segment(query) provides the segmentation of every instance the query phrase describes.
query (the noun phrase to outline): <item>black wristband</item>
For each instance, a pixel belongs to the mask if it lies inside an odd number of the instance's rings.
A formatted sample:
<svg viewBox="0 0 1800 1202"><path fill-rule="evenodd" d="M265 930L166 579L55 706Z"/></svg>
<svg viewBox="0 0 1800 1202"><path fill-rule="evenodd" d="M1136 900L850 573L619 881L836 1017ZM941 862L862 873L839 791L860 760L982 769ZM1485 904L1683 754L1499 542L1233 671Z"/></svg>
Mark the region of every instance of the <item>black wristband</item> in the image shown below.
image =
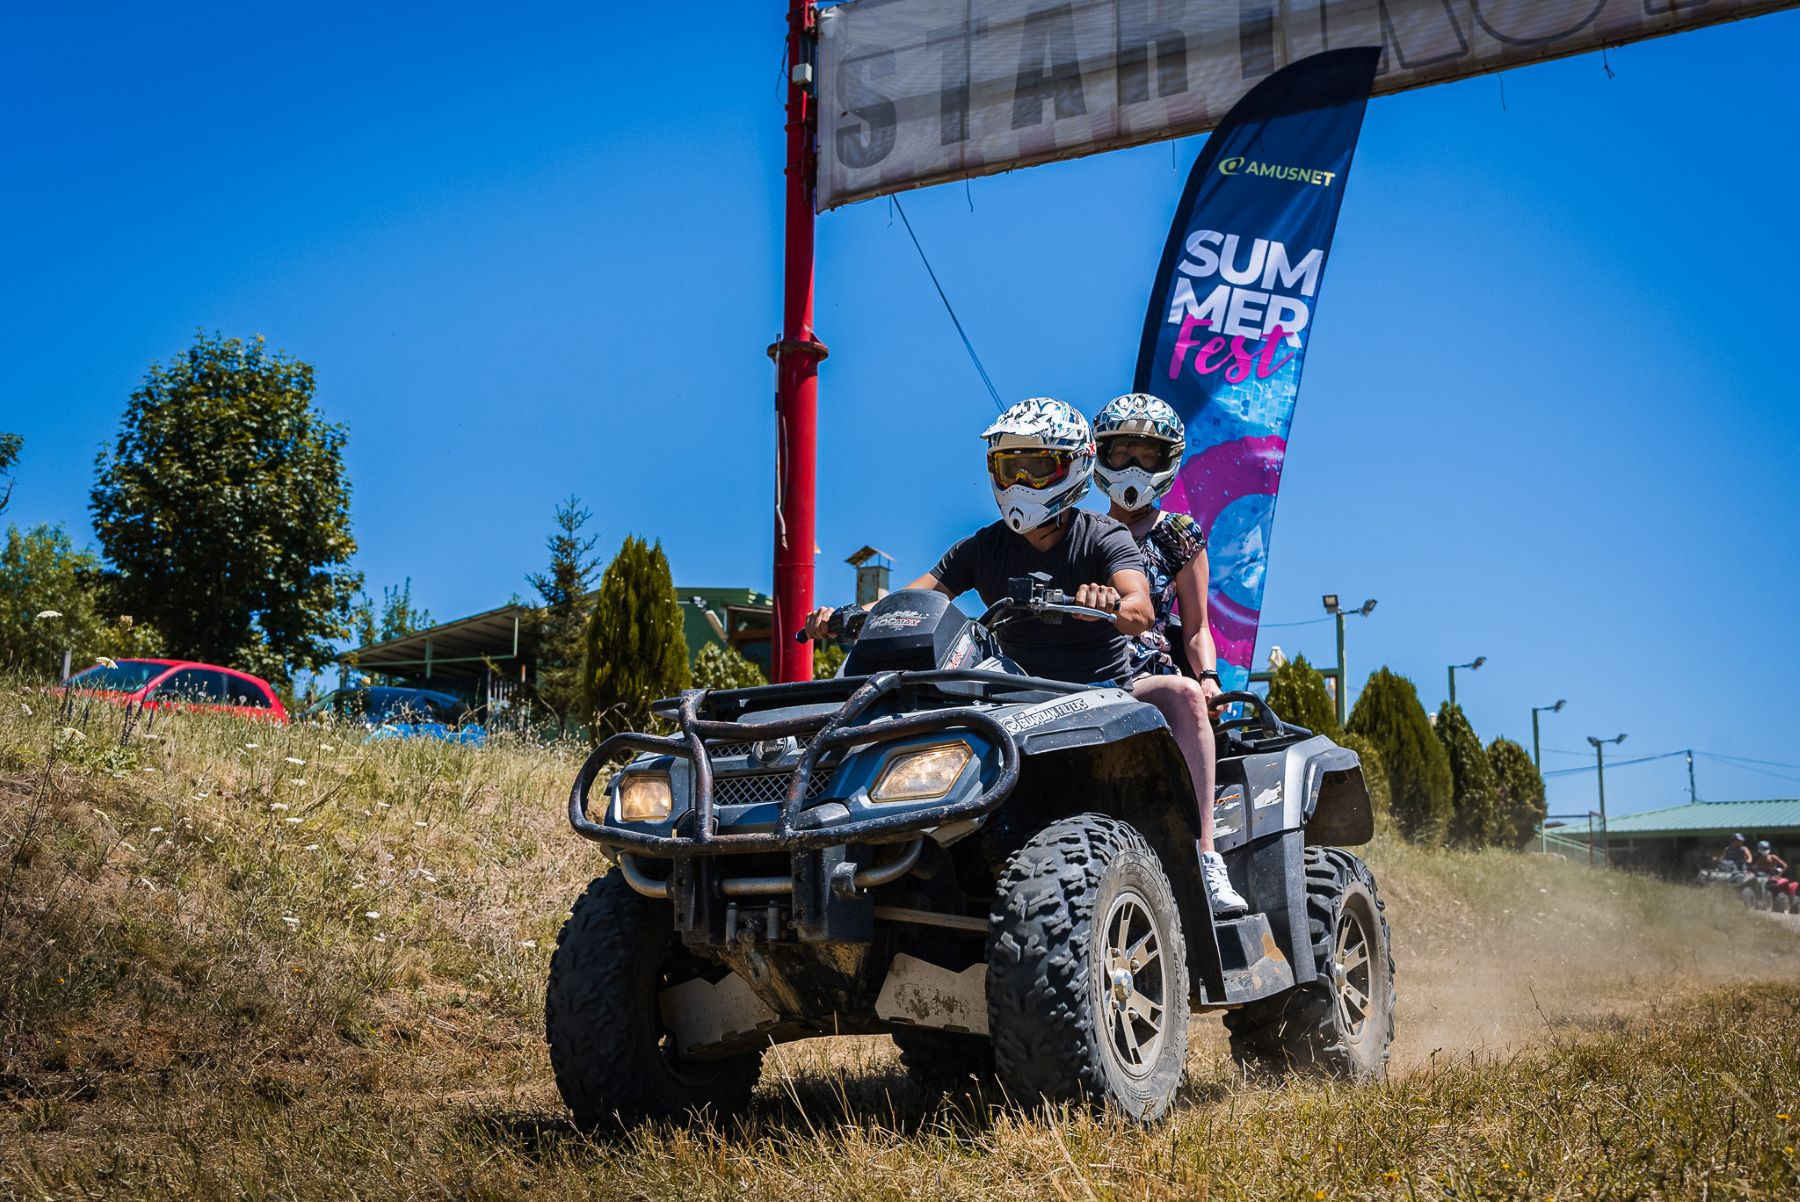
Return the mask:
<svg viewBox="0 0 1800 1202"><path fill-rule="evenodd" d="M1216 683L1222 684L1221 678L1216 670L1212 669L1201 670L1197 675L1197 679L1204 681L1209 679Z"/></svg>

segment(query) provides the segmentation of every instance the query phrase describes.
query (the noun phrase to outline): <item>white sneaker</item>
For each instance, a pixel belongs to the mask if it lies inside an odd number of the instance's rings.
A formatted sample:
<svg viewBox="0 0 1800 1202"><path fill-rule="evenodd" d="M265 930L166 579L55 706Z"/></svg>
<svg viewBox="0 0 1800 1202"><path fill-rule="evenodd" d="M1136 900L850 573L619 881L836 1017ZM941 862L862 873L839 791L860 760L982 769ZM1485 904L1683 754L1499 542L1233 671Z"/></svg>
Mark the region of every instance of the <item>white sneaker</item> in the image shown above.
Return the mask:
<svg viewBox="0 0 1800 1202"><path fill-rule="evenodd" d="M1230 881L1222 857L1216 852L1207 852L1200 855L1200 864L1204 883L1214 915L1218 917L1231 917L1245 913L1249 909L1247 901L1235 890Z"/></svg>

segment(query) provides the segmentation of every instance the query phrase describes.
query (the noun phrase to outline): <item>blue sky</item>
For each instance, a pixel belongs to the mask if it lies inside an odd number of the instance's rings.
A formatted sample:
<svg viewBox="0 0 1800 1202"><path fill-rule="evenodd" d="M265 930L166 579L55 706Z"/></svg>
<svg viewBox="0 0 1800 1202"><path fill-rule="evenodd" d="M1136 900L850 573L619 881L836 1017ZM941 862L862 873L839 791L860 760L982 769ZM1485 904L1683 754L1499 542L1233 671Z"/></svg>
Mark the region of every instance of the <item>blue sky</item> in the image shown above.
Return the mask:
<svg viewBox="0 0 1800 1202"><path fill-rule="evenodd" d="M410 576L415 598L443 618L501 603L540 565L554 503L579 493L606 547L635 532L662 538L681 583L769 587L773 374L762 350L779 331L782 4L548 7L521 14L449 3L412 13L318 6L304 21L249 8L20 10L0 56L6 188L0 190L0 426L27 436L10 521L65 521L84 539L92 460L148 364L175 356L199 328L267 339L316 366L322 410L349 426L354 523L371 592ZM1263 613L1270 624L1317 618L1322 591L1381 603L1351 626L1352 679L1383 663L1412 677L1435 707L1448 663L1489 656L1457 689L1479 732L1529 741L1529 707L1569 698L1545 723L1546 770L1590 763L1583 736L1630 732L1622 757L1684 749L1797 764L1796 703L1800 430L1789 333L1797 103L1790 81L1800 16L1791 12L1637 45L1588 56L1372 101L1322 296L1284 479ZM993 517L976 435L992 408L889 204L875 200L819 219L818 330L833 352L821 375L820 598L849 593L848 552L873 542L916 573L959 534ZM1003 395L1060 395L1090 409L1128 387L1148 288L1197 138L908 194L913 223ZM1702 798L1800 795L1800 769L1700 759ZM1680 758L1608 772L1614 813L1686 800ZM1331 659L1330 623L1264 629L1262 644ZM1589 808L1592 774L1551 778L1553 811Z"/></svg>

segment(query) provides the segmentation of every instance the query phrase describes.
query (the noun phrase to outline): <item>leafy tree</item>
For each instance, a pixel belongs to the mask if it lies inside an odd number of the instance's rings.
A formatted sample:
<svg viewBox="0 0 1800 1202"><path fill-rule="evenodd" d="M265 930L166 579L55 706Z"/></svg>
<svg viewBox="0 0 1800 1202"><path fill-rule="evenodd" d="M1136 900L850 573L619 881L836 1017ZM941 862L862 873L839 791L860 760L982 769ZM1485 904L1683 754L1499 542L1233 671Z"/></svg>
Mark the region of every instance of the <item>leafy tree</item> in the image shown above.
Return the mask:
<svg viewBox="0 0 1800 1202"><path fill-rule="evenodd" d="M1269 685L1267 699L1272 708L1284 719L1321 734L1336 737L1340 732L1333 701L1327 689L1324 677L1302 655L1281 664L1273 673Z"/></svg>
<svg viewBox="0 0 1800 1202"><path fill-rule="evenodd" d="M628 729L649 729L653 721L649 708L655 700L673 695L690 686L691 676L680 610L666 557L661 547L630 535L603 574L586 633L586 652L583 673L583 713L596 737Z"/></svg>
<svg viewBox="0 0 1800 1202"><path fill-rule="evenodd" d="M707 643L695 658L692 671L693 687L709 689L730 689L752 687L769 683L761 668L734 649L715 643Z"/></svg>
<svg viewBox="0 0 1800 1202"><path fill-rule="evenodd" d="M1445 702L1438 711L1433 730L1446 754L1451 770L1453 793L1450 840L1458 846L1477 848L1491 845L1499 835L1500 820L1494 777L1487 755L1460 706Z"/></svg>
<svg viewBox="0 0 1800 1202"><path fill-rule="evenodd" d="M413 634L432 627L435 623L429 611L412 603L409 576L401 586L383 588L379 614L372 599L365 593L353 608L353 626L358 645L364 647Z"/></svg>
<svg viewBox="0 0 1800 1202"><path fill-rule="evenodd" d="M0 664L46 678L60 675L64 650L70 650L72 672L90 666L100 654L113 657L154 654L162 650L155 631L129 617L113 617L106 612L99 588L100 562L90 551L76 549L63 526L39 525L23 533L10 526L0 553Z"/></svg>
<svg viewBox="0 0 1800 1202"><path fill-rule="evenodd" d="M1377 750L1389 783L1392 813L1402 834L1410 840L1430 845L1443 844L1449 827L1453 790L1449 761L1432 728L1411 681L1383 667L1369 677L1351 714L1347 730L1368 739Z"/></svg>
<svg viewBox="0 0 1800 1202"><path fill-rule="evenodd" d="M0 513L5 510L10 500L14 483L10 475L11 469L16 463L23 445L22 437L13 433L0 432L0 474L6 477L5 489L0 492Z"/></svg>
<svg viewBox="0 0 1800 1202"><path fill-rule="evenodd" d="M294 668L316 669L336 657L329 641L348 636L351 603L362 581L347 565L356 548L349 524L349 487L343 466L344 426L326 422L314 405L314 370L304 362L266 350L260 336L250 343L201 335L179 360L152 367L126 407L114 448L98 456L90 503L96 532L109 565L108 590L118 607L150 620L177 654L236 666L285 683Z"/></svg>
<svg viewBox="0 0 1800 1202"><path fill-rule="evenodd" d="M555 531L546 539L550 558L547 572L528 574L527 581L538 591L541 606L529 619L537 652L537 694L540 701L557 715L559 723L565 729L582 724L577 718L584 696L583 666L587 633L587 616L582 609L598 567L593 551L598 537L584 537L583 531L592 514L572 495L555 509Z"/></svg>
<svg viewBox="0 0 1800 1202"><path fill-rule="evenodd" d="M1497 738L1488 746L1487 755L1495 782L1500 822L1496 841L1520 849L1530 845L1546 815L1545 786L1541 773L1522 746L1508 739Z"/></svg>
<svg viewBox="0 0 1800 1202"><path fill-rule="evenodd" d="M1384 827L1392 822L1391 788L1379 751L1372 741L1361 735L1345 732L1335 737L1341 745L1357 753L1362 767L1364 778L1378 826Z"/></svg>

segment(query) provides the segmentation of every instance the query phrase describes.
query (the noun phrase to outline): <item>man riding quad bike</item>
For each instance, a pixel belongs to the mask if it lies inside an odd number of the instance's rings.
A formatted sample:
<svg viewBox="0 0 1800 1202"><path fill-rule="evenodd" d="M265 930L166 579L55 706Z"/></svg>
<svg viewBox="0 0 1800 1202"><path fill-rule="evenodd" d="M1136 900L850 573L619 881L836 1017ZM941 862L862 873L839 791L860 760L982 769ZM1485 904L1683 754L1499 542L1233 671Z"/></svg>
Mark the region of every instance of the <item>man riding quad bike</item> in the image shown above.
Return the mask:
<svg viewBox="0 0 1800 1202"><path fill-rule="evenodd" d="M939 1088L990 1065L1004 1096L1020 1102L1083 1100L1147 1121L1166 1113L1182 1080L1191 1012L1224 1009L1234 1056L1248 1067L1368 1078L1383 1074L1394 1029L1393 969L1383 909L1368 867L1341 847L1367 842L1374 824L1355 753L1286 723L1252 693L1221 696L1254 712L1218 723L1213 835L1224 887L1209 886L1189 766L1163 715L1113 669L1114 639L1147 618L1132 601L1134 564L1123 549L1105 549L1109 527L1084 523L1089 533L1059 556L1031 541L994 592L992 551L969 569L988 606L972 621L937 587L899 589L868 609L813 615L808 628L849 645L838 678L726 691L691 690L657 706L676 734L625 733L604 741L582 767L568 801L573 828L612 850L618 864L577 900L550 965L545 1026L559 1090L582 1125L745 1107L770 1043L822 1035L890 1033L920 1082ZM1043 496L1083 466L1079 437L1066 458L1004 463L1003 533L1016 539L1051 521L1076 529L1070 489ZM1029 660L1068 658L1062 678L1034 673ZM604 766L635 752L593 798Z"/></svg>

